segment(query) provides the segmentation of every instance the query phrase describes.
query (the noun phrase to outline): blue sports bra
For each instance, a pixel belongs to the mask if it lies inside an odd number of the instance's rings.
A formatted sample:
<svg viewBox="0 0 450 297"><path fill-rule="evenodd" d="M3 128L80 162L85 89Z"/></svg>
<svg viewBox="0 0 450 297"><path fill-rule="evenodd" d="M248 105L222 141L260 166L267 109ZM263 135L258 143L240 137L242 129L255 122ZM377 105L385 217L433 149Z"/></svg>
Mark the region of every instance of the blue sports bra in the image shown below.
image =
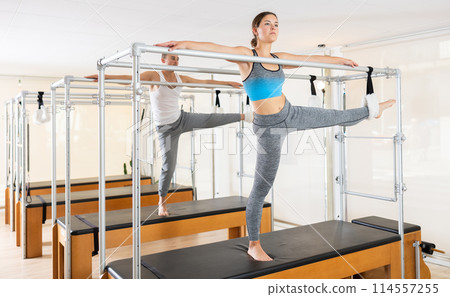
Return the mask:
<svg viewBox="0 0 450 297"><path fill-rule="evenodd" d="M263 67L261 63L254 62L252 66L252 70L248 76L243 82L244 88L251 101L255 101L269 98L281 96L282 94L282 86L285 80L285 76L281 64L278 70L270 70ZM258 56L257 52L253 48L253 55ZM279 58L275 55L271 54L275 58Z"/></svg>

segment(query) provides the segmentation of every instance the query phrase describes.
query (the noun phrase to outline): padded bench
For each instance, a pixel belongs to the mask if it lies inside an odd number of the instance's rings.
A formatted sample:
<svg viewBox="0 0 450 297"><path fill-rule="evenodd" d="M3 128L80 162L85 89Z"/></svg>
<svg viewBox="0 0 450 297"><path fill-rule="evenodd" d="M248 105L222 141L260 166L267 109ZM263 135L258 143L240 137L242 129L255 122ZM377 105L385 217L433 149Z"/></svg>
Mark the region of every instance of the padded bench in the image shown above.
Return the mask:
<svg viewBox="0 0 450 297"><path fill-rule="evenodd" d="M166 278L177 279L210 279L233 278L346 278L362 272L369 271L380 267L389 266L389 278L401 278L400 247L400 235L343 221L334 220L314 224L262 234L261 239L264 250L275 260L267 262L254 261L247 253L248 238L240 238L209 244L148 255L142 257L141 278L148 279ZM132 259L124 259L109 263L106 268L106 278L132 278Z"/></svg>
<svg viewBox="0 0 450 297"><path fill-rule="evenodd" d="M175 203L169 206L170 217L161 217L157 215L157 206L148 206L141 209L142 226L141 231L141 241L146 242L216 230L227 229L229 239L245 236L246 228L245 212L247 199L239 196ZM77 216L73 216L71 221L72 227L71 233L72 247L71 278L90 278L92 274L92 256L98 252L98 213L93 213ZM132 213L131 209L111 211L106 213L106 248L132 244ZM58 218L53 240L53 278L64 278L64 253L66 234L65 217ZM264 203L261 230L262 234L271 231L271 217L270 203Z"/></svg>
<svg viewBox="0 0 450 297"><path fill-rule="evenodd" d="M98 189L98 177L94 177L88 178L71 179L71 192L81 191L92 190ZM105 187L108 188L130 186L132 185L132 179L131 175L116 175L114 176L107 176L105 179ZM51 181L42 181L38 182L30 182L30 196L38 195L42 195L51 194ZM9 211L10 199L10 188L6 186L5 193L5 225L10 223ZM57 193L65 193L65 180L56 180L56 187ZM144 185L152 183L151 177L141 176L141 184ZM15 202L15 196L14 198L14 204Z"/></svg>
<svg viewBox="0 0 450 297"><path fill-rule="evenodd" d="M42 256L42 225L46 219L51 219L51 195L37 195L31 197L31 203L26 202L26 211L27 215L26 226L27 230L26 237L27 243L26 254L26 258L29 258ZM71 194L71 214L75 215L98 212L98 190L85 191L75 192ZM130 208L132 207L132 187L121 187L119 188L110 188L105 190L106 202L106 211ZM167 203L172 203L188 201L192 201L193 197L192 187L171 184L169 191ZM157 205L159 199L157 183L150 185L141 185L141 206ZM16 205L16 214L16 240L17 246L20 246L21 234L21 199ZM56 195L57 205L57 217L64 215L65 196L64 192Z"/></svg>
<svg viewBox="0 0 450 297"><path fill-rule="evenodd" d="M413 245L415 241L421 242L421 230L420 226L408 223L403 223L404 231L404 247L405 269L405 279L416 279L415 265L416 261L415 256L415 249ZM375 216L361 218L352 220L353 223L393 233L398 234L398 221ZM420 279L429 279L431 276L429 269L421 256L420 261ZM363 277L374 278L384 278L386 274L385 269L387 268L381 268L362 275Z"/></svg>

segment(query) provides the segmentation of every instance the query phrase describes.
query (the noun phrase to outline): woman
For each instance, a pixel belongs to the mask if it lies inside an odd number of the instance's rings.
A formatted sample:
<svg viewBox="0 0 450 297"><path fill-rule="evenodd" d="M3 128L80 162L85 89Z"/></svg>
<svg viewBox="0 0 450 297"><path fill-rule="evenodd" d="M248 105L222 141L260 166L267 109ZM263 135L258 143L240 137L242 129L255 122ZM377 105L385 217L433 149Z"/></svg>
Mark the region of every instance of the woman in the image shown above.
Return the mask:
<svg viewBox="0 0 450 297"><path fill-rule="evenodd" d="M356 124L366 118L379 118L384 110L394 104L396 100L389 100L379 104L375 102L365 102L368 106L344 111L296 106L292 106L286 98L281 89L285 79L283 71L283 66L274 64L265 64L246 62L230 61L238 64L244 87L252 103L255 113L253 124L253 129L258 139L258 151L254 182L249 198L246 213L247 226L249 237L249 245L248 254L256 260L263 261L268 261L272 260L263 249L259 240L259 229L262 213L263 202L273 184L279 164L282 144L288 132L294 129L301 130L319 128L340 125L346 126ZM253 50L243 46L231 47L211 43L187 41L173 41L157 44L157 46L169 47L171 51L177 49L188 49L273 58L347 65L353 67L358 66L354 61L338 57L322 56L304 56L280 52L272 54L271 50L272 44L278 39L278 18L273 12L262 12L256 16L252 23L252 30L254 37L251 42ZM284 68L298 68L290 66L284 66ZM286 132L280 134L280 128Z"/></svg>

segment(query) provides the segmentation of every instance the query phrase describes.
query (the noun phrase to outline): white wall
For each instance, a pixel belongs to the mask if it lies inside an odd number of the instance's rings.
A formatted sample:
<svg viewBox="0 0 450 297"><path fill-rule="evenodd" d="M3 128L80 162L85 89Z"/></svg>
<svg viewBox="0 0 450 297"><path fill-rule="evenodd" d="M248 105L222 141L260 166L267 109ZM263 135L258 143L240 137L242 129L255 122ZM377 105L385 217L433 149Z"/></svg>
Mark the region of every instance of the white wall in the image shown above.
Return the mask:
<svg viewBox="0 0 450 297"><path fill-rule="evenodd" d="M443 250L450 250L450 236L447 236L450 225L450 202L448 194L450 190L450 103L448 91L448 83L450 76L450 35L360 49L346 50L345 56L353 59L361 65L386 66L402 69L402 94L403 126L406 139L403 152L404 160L404 181L408 189L404 194L405 221L420 225L422 229L422 240L436 243L437 247ZM383 195L393 196L393 158L391 142L363 141L349 141L349 189ZM393 219L398 219L397 206L391 203L356 197L349 197L349 219L371 215L376 215ZM382 120L363 123L350 130L351 135L381 135L392 136L395 132L395 111L390 109ZM380 98L395 98L395 80L376 79L373 83ZM354 107L361 101L361 89L365 88L363 82L347 84L349 100Z"/></svg>

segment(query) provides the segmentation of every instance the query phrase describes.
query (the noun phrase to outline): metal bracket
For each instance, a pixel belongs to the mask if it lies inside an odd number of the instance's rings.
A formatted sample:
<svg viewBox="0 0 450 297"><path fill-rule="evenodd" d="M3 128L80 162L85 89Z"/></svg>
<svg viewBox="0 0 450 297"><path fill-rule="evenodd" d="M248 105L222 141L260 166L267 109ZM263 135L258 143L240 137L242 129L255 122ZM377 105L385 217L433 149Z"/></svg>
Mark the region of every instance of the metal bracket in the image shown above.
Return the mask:
<svg viewBox="0 0 450 297"><path fill-rule="evenodd" d="M335 139L340 142L344 142L345 137L344 133L340 132L339 132L335 134Z"/></svg>
<svg viewBox="0 0 450 297"><path fill-rule="evenodd" d="M403 134L399 134L397 133L394 137L394 143L401 144L406 140L406 136L402 133Z"/></svg>
<svg viewBox="0 0 450 297"><path fill-rule="evenodd" d="M395 184L395 193L399 194L400 192L400 188L402 191L403 192L407 191L407 188L405 184L404 183L402 184Z"/></svg>

